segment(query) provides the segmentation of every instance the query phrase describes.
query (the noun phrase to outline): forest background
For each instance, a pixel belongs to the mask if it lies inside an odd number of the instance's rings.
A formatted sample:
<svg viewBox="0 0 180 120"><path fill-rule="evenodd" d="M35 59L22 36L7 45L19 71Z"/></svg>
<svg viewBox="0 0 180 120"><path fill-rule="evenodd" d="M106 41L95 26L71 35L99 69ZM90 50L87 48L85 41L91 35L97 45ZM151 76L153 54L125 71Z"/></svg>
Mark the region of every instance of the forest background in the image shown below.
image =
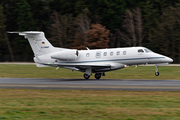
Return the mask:
<svg viewBox="0 0 180 120"><path fill-rule="evenodd" d="M142 46L146 47L156 52L168 56L174 59L174 63L180 63L180 0L28 0L1 0L0 3L0 62L9 61L33 61L33 53L27 40L15 34L7 34L7 31L41 31L45 32L46 37L54 46L59 47L82 49L86 49L86 46L91 49L102 48L110 48L123 47Z"/></svg>

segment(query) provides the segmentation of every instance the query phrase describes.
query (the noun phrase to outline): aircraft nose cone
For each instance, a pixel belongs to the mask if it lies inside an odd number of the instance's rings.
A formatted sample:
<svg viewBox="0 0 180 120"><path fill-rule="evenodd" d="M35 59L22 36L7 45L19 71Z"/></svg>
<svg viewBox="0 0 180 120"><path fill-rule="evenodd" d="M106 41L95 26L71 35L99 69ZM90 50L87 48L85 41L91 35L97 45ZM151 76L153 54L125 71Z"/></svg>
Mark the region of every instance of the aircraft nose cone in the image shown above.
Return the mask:
<svg viewBox="0 0 180 120"><path fill-rule="evenodd" d="M173 62L173 59L172 59L168 57L166 58L168 62L169 63Z"/></svg>

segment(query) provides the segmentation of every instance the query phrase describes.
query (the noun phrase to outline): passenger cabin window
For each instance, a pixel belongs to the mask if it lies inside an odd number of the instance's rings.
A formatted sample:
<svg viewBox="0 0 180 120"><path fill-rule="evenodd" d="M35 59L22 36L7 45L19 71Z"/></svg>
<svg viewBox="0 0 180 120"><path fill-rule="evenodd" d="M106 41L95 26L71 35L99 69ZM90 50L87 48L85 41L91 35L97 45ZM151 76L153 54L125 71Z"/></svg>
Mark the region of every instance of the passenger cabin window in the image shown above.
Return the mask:
<svg viewBox="0 0 180 120"><path fill-rule="evenodd" d="M126 51L123 51L123 55L126 55Z"/></svg>
<svg viewBox="0 0 180 120"><path fill-rule="evenodd" d="M101 57L101 53L102 52L98 51L96 53L96 58L100 58Z"/></svg>
<svg viewBox="0 0 180 120"><path fill-rule="evenodd" d="M104 52L104 56L107 56L107 52Z"/></svg>
<svg viewBox="0 0 180 120"><path fill-rule="evenodd" d="M87 52L86 57L89 57L91 55L88 53Z"/></svg>
<svg viewBox="0 0 180 120"><path fill-rule="evenodd" d="M140 50L139 48L138 53L144 53L144 52L141 48Z"/></svg>
<svg viewBox="0 0 180 120"><path fill-rule="evenodd" d="M110 52L110 55L113 56L113 52Z"/></svg>
<svg viewBox="0 0 180 120"><path fill-rule="evenodd" d="M120 55L120 51L118 51L117 50L116 55Z"/></svg>

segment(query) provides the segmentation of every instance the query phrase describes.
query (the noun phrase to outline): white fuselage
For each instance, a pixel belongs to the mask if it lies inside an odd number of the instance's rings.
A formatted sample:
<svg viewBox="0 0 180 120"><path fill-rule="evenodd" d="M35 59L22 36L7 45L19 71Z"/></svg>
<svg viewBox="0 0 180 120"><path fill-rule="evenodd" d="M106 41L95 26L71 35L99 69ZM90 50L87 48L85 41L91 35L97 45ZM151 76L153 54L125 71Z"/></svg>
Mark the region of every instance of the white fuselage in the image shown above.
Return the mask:
<svg viewBox="0 0 180 120"><path fill-rule="evenodd" d="M100 71L109 71L113 70L123 68L126 66L144 64L155 64L168 63L173 61L171 58L155 53L151 51L144 47L129 47L127 48L119 48L105 49L83 50L79 50L78 53L79 54L77 58L73 60L59 60L51 58L51 55L53 54L48 54L40 56L41 61L47 65L58 67L58 66L71 69L78 70L84 72L83 70L75 69L73 68L76 67L76 68L79 66L103 66L110 65L108 66L114 66L114 69L110 68L112 69L100 69ZM58 52L66 51L65 52L70 50L63 50L61 51ZM138 50L142 50L144 52L138 52ZM148 51L147 53L145 50L149 50ZM120 67L115 67L118 66Z"/></svg>
<svg viewBox="0 0 180 120"><path fill-rule="evenodd" d="M171 62L172 62L172 59L162 55L153 52L145 53L147 52L142 53L138 53L138 49L147 49L143 47L130 47L128 48L118 48L106 49L88 50L83 50L79 51L79 56L76 60L70 61L61 61L61 62L70 64L79 63L95 63L108 62L112 62L124 64L129 65L146 64L166 63Z"/></svg>

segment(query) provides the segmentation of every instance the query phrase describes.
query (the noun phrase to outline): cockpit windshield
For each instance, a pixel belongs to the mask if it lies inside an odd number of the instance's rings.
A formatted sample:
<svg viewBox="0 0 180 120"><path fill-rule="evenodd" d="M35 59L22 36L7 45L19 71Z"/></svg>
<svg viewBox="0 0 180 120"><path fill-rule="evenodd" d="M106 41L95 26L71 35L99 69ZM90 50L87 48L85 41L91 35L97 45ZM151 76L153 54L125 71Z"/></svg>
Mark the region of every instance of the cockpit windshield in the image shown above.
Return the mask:
<svg viewBox="0 0 180 120"><path fill-rule="evenodd" d="M152 51L148 49L144 49L146 53L148 53L152 52Z"/></svg>

